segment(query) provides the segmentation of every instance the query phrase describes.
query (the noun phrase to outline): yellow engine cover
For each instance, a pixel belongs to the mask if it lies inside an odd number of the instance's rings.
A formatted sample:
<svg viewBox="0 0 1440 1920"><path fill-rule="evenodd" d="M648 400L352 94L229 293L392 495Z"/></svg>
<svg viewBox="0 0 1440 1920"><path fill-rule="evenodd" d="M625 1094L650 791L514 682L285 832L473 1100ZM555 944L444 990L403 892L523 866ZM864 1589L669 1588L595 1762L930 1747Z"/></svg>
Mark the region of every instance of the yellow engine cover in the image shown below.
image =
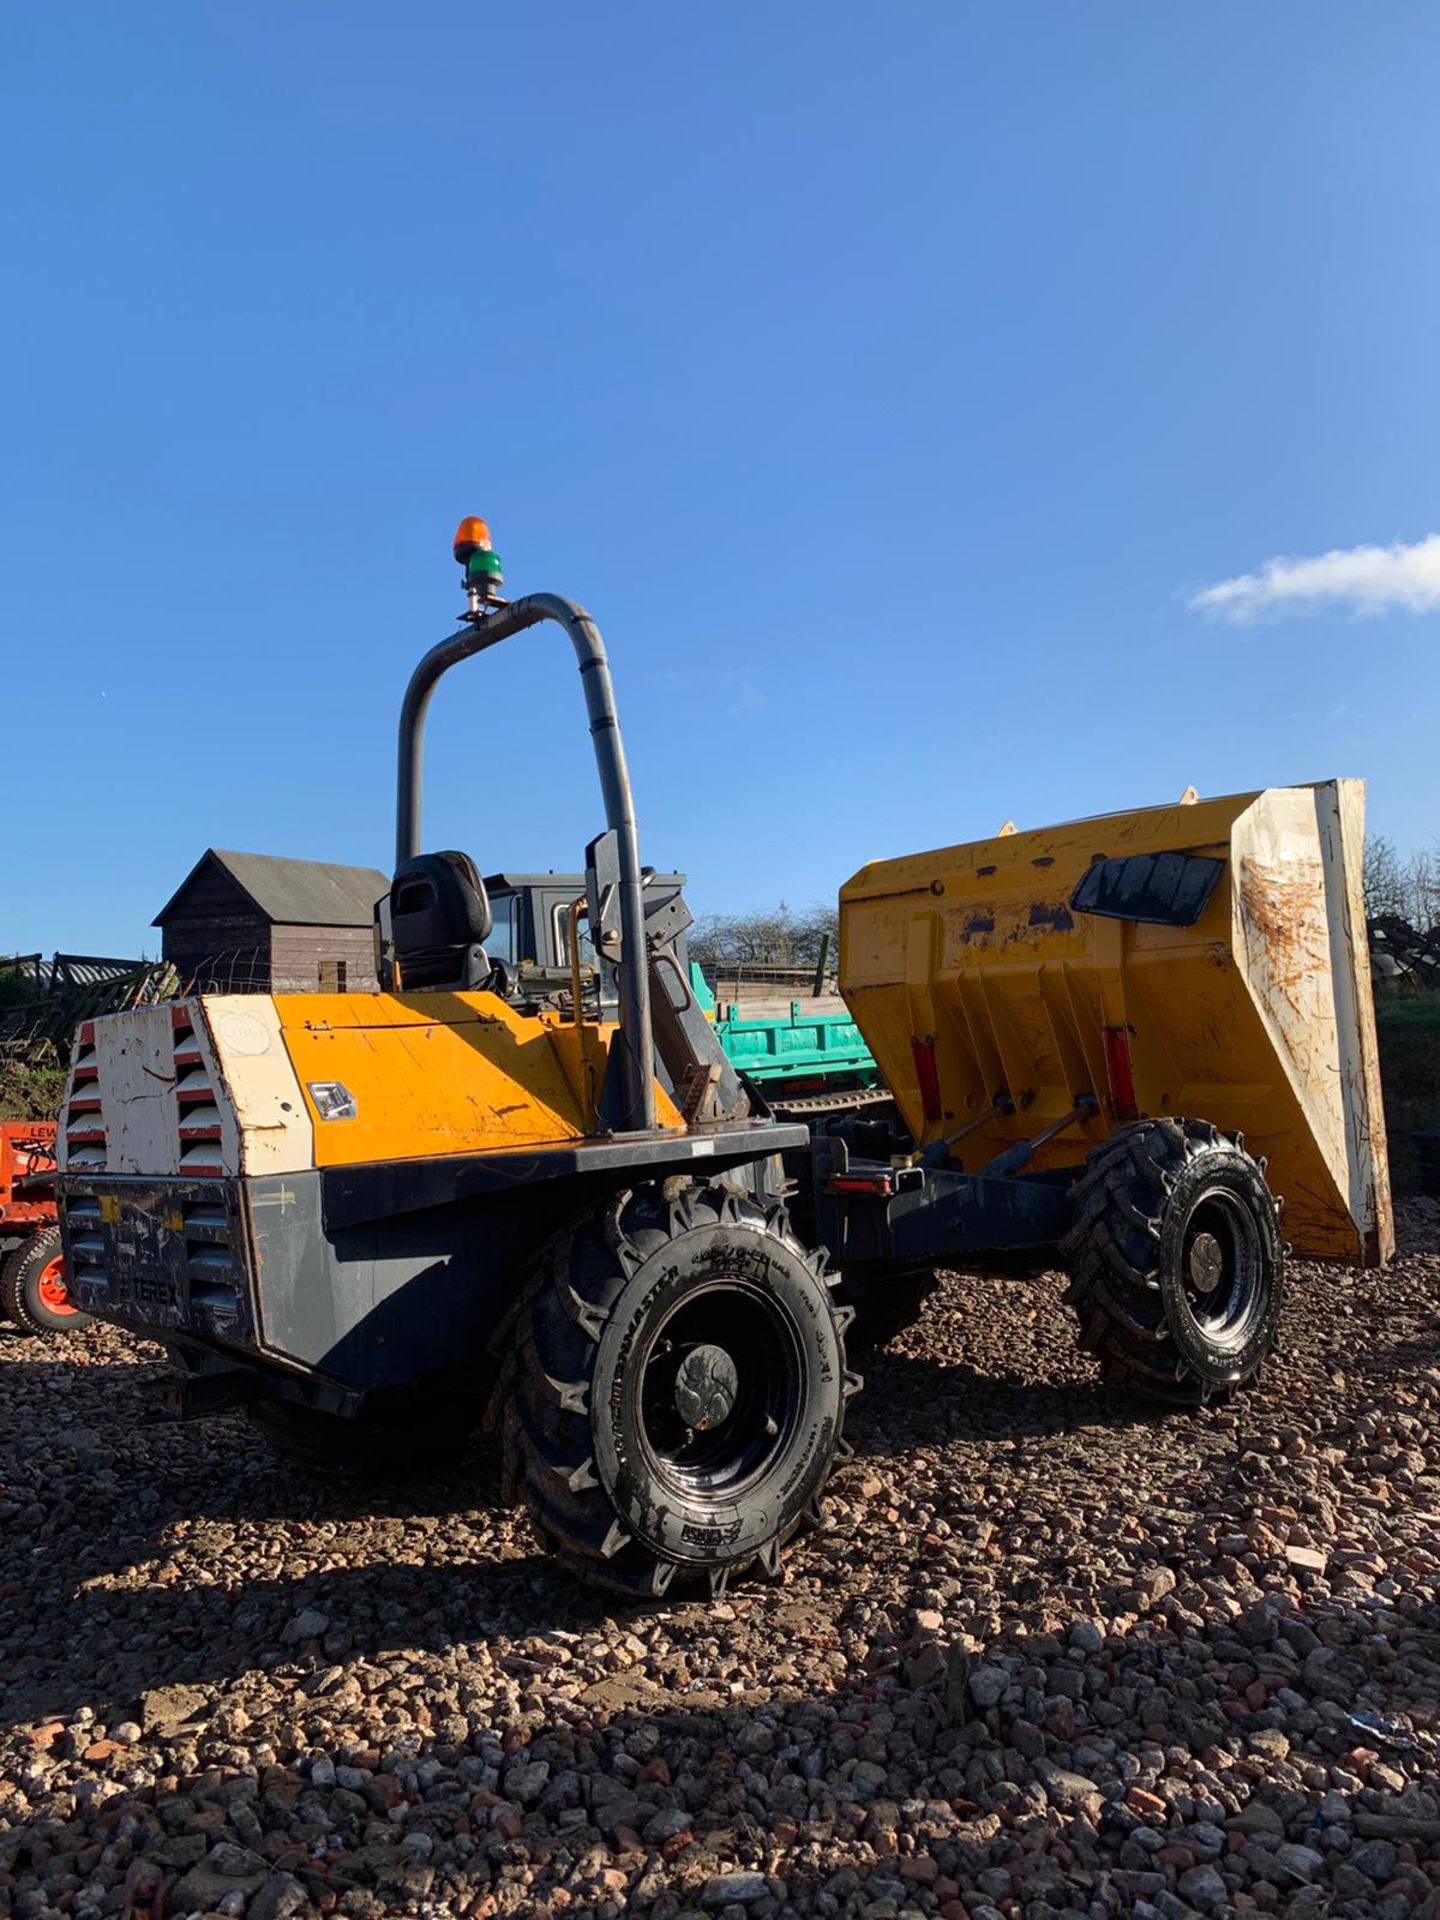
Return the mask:
<svg viewBox="0 0 1440 1920"><path fill-rule="evenodd" d="M1282 1229L1300 1253L1379 1262L1394 1249L1361 878L1363 783L1337 781L1121 813L870 864L845 885L840 896L840 989L917 1139L950 1139L1007 1094L1016 1110L981 1123L952 1152L971 1171L1063 1116L1087 1093L1099 1110L1036 1152L1035 1170L1071 1165L1125 1119L1172 1114L1243 1132L1250 1152L1268 1158L1270 1186L1286 1200ZM1094 862L1171 852L1220 863L1207 901L1192 925L1154 924L1078 910L1074 891Z"/></svg>
<svg viewBox="0 0 1440 1920"><path fill-rule="evenodd" d="M591 1137L615 1026L576 1025L558 1016L522 1017L496 996L481 993L367 994L215 995L145 1007L95 1020L72 1064L59 1149L65 1170L156 1176L271 1175L337 1166L559 1145ZM662 1129L684 1132L682 1118L657 1082L657 1118Z"/></svg>
<svg viewBox="0 0 1440 1920"><path fill-rule="evenodd" d="M314 1116L314 1163L318 1167L498 1150L580 1140L593 1130L595 1106L613 1027L576 1027L553 1016L523 1017L497 996L483 993L276 995L275 1003L287 1052ZM338 1082L355 1100L355 1118L325 1121L316 1105L313 1086ZM657 1086L661 1124L682 1128L679 1115Z"/></svg>

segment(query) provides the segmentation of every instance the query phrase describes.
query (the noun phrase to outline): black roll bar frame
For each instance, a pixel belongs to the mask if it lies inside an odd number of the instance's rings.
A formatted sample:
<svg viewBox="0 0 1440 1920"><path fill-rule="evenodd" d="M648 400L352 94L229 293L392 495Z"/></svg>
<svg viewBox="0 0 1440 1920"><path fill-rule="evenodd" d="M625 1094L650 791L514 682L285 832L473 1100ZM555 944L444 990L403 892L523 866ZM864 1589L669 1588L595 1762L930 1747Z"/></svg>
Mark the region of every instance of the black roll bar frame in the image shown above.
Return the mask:
<svg viewBox="0 0 1440 1920"><path fill-rule="evenodd" d="M396 858L397 866L420 853L424 721L436 684L452 666L545 620L559 623L572 642L581 676L607 824L617 837L621 942L619 969L619 1035L624 1132L653 1132L656 1126L653 1038L637 829L632 792L606 651L600 633L588 614L575 603L558 595L539 593L485 607L425 654L412 673L402 704L398 738Z"/></svg>

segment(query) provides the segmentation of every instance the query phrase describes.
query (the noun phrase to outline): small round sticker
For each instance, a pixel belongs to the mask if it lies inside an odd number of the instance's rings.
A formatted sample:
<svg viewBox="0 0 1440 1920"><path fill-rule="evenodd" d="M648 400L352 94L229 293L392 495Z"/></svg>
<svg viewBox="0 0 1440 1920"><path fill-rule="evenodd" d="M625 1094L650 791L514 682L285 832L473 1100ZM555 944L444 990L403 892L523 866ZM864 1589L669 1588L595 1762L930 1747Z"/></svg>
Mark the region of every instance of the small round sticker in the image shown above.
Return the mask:
<svg viewBox="0 0 1440 1920"><path fill-rule="evenodd" d="M218 1036L223 1047L236 1054L244 1056L259 1056L269 1052L271 1045L271 1036L264 1023L256 1015L240 1012L228 1012L221 1015L218 1024Z"/></svg>

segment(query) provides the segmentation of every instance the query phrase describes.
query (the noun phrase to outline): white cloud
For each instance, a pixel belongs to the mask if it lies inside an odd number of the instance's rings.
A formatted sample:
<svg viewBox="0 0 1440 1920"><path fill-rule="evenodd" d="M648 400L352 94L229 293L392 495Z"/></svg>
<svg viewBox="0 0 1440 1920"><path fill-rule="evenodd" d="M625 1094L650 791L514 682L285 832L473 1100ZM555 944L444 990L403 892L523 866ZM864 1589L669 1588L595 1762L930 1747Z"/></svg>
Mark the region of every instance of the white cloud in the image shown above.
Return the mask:
<svg viewBox="0 0 1440 1920"><path fill-rule="evenodd" d="M1396 610L1418 615L1440 609L1440 537L1439 533L1414 543L1340 549L1309 557L1274 557L1256 570L1190 593L1187 602L1190 609L1242 624L1313 611L1335 610L1373 616Z"/></svg>

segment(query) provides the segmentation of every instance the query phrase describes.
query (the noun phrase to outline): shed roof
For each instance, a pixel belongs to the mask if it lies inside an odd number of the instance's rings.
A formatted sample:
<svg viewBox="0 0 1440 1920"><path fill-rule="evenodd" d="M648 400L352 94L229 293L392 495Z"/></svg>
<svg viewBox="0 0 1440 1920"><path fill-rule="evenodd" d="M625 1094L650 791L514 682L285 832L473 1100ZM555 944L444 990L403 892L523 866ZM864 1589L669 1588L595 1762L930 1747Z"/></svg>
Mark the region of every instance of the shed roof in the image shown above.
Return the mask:
<svg viewBox="0 0 1440 1920"><path fill-rule="evenodd" d="M215 867L231 880L271 925L370 926L376 902L388 891L389 879L377 869L211 848L207 850L152 923L162 927L169 916L183 905L186 893L208 868Z"/></svg>

